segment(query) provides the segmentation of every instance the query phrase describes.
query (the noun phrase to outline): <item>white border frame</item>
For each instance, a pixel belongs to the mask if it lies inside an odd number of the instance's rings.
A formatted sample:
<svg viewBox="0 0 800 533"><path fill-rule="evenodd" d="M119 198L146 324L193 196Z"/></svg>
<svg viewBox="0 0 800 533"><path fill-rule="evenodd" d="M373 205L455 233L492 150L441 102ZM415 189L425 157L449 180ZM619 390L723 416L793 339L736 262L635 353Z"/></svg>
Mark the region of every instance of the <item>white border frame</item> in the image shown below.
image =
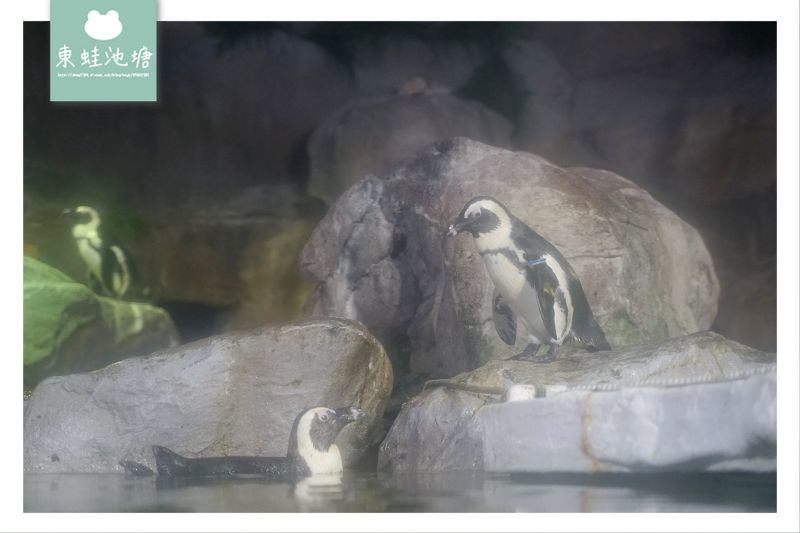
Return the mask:
<svg viewBox="0 0 800 533"><path fill-rule="evenodd" d="M431 530L492 531L564 530L573 531L712 531L797 531L800 527L798 511L798 412L799 398L798 299L798 204L800 169L798 165L798 63L798 0L671 0L665 3L630 0L493 1L474 6L466 2L405 0L396 3L310 0L286 3L239 0L210 1L192 0L159 0L159 20L633 20L774 20L778 22L778 336L779 385L778 514L415 514L393 515L357 514L205 514L183 515L115 514L22 514L22 414L20 406L22 371L21 269L18 255L22 249L22 20L49 20L49 0L17 0L16 5L5 6L17 14L3 17L2 52L5 105L2 144L2 224L3 250L7 250L0 281L5 311L2 329L4 343L3 370L0 374L6 436L0 444L4 460L0 512L0 528L21 531L231 531L296 531L317 530L340 531L427 531Z"/></svg>

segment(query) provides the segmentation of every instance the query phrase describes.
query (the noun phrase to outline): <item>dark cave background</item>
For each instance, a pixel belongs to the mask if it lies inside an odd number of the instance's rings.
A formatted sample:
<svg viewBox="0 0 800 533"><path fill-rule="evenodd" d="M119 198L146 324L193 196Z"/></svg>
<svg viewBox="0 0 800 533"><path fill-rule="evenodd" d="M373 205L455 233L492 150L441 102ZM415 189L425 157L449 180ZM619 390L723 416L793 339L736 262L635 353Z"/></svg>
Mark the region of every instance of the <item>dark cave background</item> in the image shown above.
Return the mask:
<svg viewBox="0 0 800 533"><path fill-rule="evenodd" d="M774 23L190 23L158 23L159 101L154 104L74 104L49 102L49 23L25 22L24 221L26 251L80 279L84 273L73 244L55 216L64 207L85 204L100 207L105 222L132 250L157 302L170 310L185 341L229 329L296 318L310 288L296 275L296 255L327 207L318 190L324 155L309 148L314 133L338 108L355 102L420 92L450 95L510 123L510 133L498 144L538 154L562 166L588 166L609 169L634 181L699 230L713 256L722 291L714 331L765 351L776 349L776 28ZM358 155L365 169L380 169L394 149L388 139L385 153ZM444 123L436 132L451 132L454 126ZM395 127L387 117L384 132Z"/></svg>

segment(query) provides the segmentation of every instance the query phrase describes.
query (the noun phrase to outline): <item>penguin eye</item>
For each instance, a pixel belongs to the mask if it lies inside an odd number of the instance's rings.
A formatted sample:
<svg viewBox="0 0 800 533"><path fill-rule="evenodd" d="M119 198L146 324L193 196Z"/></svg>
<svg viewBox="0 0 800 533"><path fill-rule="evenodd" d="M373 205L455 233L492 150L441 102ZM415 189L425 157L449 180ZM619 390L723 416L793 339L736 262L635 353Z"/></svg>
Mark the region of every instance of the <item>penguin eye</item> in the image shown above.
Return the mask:
<svg viewBox="0 0 800 533"><path fill-rule="evenodd" d="M478 218L480 216L481 212L479 211L474 211L468 215L468 218L473 220Z"/></svg>
<svg viewBox="0 0 800 533"><path fill-rule="evenodd" d="M320 421L324 423L329 421L329 417L328 413L323 413L319 415L319 417Z"/></svg>

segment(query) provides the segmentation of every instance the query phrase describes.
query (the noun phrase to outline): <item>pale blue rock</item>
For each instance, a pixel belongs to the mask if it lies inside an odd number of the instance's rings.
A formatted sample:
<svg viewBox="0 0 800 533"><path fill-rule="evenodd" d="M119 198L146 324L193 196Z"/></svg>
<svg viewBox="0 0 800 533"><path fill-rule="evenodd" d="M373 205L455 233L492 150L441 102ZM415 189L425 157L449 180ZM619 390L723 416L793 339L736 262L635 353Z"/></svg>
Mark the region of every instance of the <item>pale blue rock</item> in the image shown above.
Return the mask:
<svg viewBox="0 0 800 533"><path fill-rule="evenodd" d="M653 387L635 387L605 392L570 391L539 399L489 405L479 411L471 427L475 439L483 443L483 468L488 471L576 472L688 470L751 469L762 470L770 464L774 470L776 434L776 375L774 371L739 380L665 388Z"/></svg>
<svg viewBox="0 0 800 533"><path fill-rule="evenodd" d="M776 450L776 374L775 355L754 350L707 331L655 344L592 354L564 353L548 365L514 361L491 361L478 369L432 385L405 404L381 446L378 469L393 472L480 470L495 472L619 472L736 470L775 471Z"/></svg>

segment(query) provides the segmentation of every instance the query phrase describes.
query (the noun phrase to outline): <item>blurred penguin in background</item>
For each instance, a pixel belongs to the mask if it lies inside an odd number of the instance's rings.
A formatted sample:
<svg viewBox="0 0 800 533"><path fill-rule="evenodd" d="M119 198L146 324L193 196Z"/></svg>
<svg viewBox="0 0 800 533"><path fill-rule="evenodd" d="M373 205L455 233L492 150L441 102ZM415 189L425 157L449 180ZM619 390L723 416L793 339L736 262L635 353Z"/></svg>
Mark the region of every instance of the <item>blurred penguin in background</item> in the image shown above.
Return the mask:
<svg viewBox="0 0 800 533"><path fill-rule="evenodd" d="M123 299L132 295L137 281L136 271L130 256L120 244L101 231L101 220L98 213L94 208L87 206L79 206L73 209L65 209L61 215L68 220L71 225L71 232L77 246L78 251L88 270L89 287L96 293L119 299Z"/></svg>

